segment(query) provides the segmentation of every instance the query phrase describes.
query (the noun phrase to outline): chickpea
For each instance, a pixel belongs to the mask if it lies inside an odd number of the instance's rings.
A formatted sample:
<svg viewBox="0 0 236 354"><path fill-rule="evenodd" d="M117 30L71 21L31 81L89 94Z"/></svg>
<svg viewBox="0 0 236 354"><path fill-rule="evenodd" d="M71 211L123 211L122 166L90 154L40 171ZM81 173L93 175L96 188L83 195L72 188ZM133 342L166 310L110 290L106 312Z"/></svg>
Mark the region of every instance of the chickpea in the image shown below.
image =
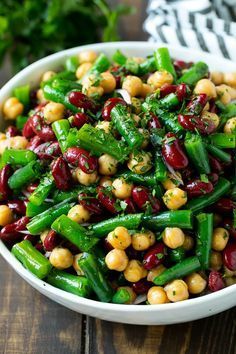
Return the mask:
<svg viewBox="0 0 236 354"><path fill-rule="evenodd" d="M203 109L203 113L205 111L209 111L210 107L210 106L209 102L207 102Z"/></svg>
<svg viewBox="0 0 236 354"><path fill-rule="evenodd" d="M88 62L86 62L78 66L77 70L76 71L76 78L79 80L83 78L88 72L91 68L92 67L92 63Z"/></svg>
<svg viewBox="0 0 236 354"><path fill-rule="evenodd" d="M182 246L183 247L185 251L189 251L193 249L194 245L194 240L191 236L187 235L185 235L184 242Z"/></svg>
<svg viewBox="0 0 236 354"><path fill-rule="evenodd" d="M87 186L91 184L93 184L97 181L98 177L97 173L96 171L90 174L88 174L84 172L79 168L77 168L75 173L76 175L77 181L81 184Z"/></svg>
<svg viewBox="0 0 236 354"><path fill-rule="evenodd" d="M64 116L65 109L64 105L60 103L50 102L48 103L47 103L43 110L45 122L48 124L52 123L55 121L62 119Z"/></svg>
<svg viewBox="0 0 236 354"><path fill-rule="evenodd" d="M6 148L11 149L9 148L18 149L24 149L26 148L28 144L28 140L25 137L21 136L16 136L4 140L0 140L0 154L1 156Z"/></svg>
<svg viewBox="0 0 236 354"><path fill-rule="evenodd" d="M232 87L236 87L236 72L227 72L229 73L224 73L223 75L223 79L224 83Z"/></svg>
<svg viewBox="0 0 236 354"><path fill-rule="evenodd" d="M134 96L138 96L141 94L142 90L142 85L143 85L142 81L139 77L135 76L128 75L124 80L122 85L122 89L125 89L132 97Z"/></svg>
<svg viewBox="0 0 236 354"><path fill-rule="evenodd" d="M127 182L126 181L124 178L120 177L115 179L112 184L113 188L113 190L112 191L115 196L120 199L125 199L131 196L133 185Z"/></svg>
<svg viewBox="0 0 236 354"><path fill-rule="evenodd" d="M212 244L212 249L216 251L223 251L225 248L228 242L229 238L229 232L225 229L220 227L213 229Z"/></svg>
<svg viewBox="0 0 236 354"><path fill-rule="evenodd" d="M158 286L154 286L150 288L147 295L147 300L150 305L161 304L168 303L169 301L167 297L166 293L163 287Z"/></svg>
<svg viewBox="0 0 236 354"><path fill-rule="evenodd" d="M153 87L147 84L143 83L140 95L141 95L141 97L145 98L153 92Z"/></svg>
<svg viewBox="0 0 236 354"><path fill-rule="evenodd" d="M187 285L183 280L177 279L167 284L164 288L164 289L166 292L168 299L172 302L176 302L185 300L189 298L188 286Z"/></svg>
<svg viewBox="0 0 236 354"><path fill-rule="evenodd" d="M178 209L187 203L187 196L186 192L179 188L175 187L166 191L163 197L163 200L168 209L172 210L176 210Z"/></svg>
<svg viewBox="0 0 236 354"><path fill-rule="evenodd" d="M214 84L211 80L207 79L202 79L198 81L194 89L194 92L197 94L205 93L209 98L214 98L217 96L216 93L216 88Z"/></svg>
<svg viewBox="0 0 236 354"><path fill-rule="evenodd" d="M13 222L13 214L11 209L6 205L0 205L0 226L4 227L4 226Z"/></svg>
<svg viewBox="0 0 236 354"><path fill-rule="evenodd" d="M206 287L207 283L206 281L200 274L196 273L192 273L185 278L185 281L188 287L188 290L190 294L198 294L202 292Z"/></svg>
<svg viewBox="0 0 236 354"><path fill-rule="evenodd" d="M227 279L227 277L232 277L236 276L236 271L233 271L224 266L224 275Z"/></svg>
<svg viewBox="0 0 236 354"><path fill-rule="evenodd" d="M219 126L220 120L219 116L216 114L211 112L205 111L203 111L202 115L201 113L201 118L204 120L212 122L214 125L215 129Z"/></svg>
<svg viewBox="0 0 236 354"><path fill-rule="evenodd" d="M224 279L226 284L226 286L230 286L236 284L236 277L229 277Z"/></svg>
<svg viewBox="0 0 236 354"><path fill-rule="evenodd" d="M44 230L40 235L40 239L43 244L44 242L44 241L48 234L50 230L46 229L48 230Z"/></svg>
<svg viewBox="0 0 236 354"><path fill-rule="evenodd" d="M6 138L6 134L0 132L0 140L5 140Z"/></svg>
<svg viewBox="0 0 236 354"><path fill-rule="evenodd" d="M110 155L108 154L104 154L100 156L98 160L99 169L99 173L102 175L109 176L114 175L117 171L117 169L118 161Z"/></svg>
<svg viewBox="0 0 236 354"><path fill-rule="evenodd" d="M212 251L210 257L210 269L218 271L219 270L220 270L223 264L222 254L220 252Z"/></svg>
<svg viewBox="0 0 236 354"><path fill-rule="evenodd" d="M133 234L132 237L132 246L135 250L142 251L147 249L155 243L155 236L153 232L149 231L144 231L146 232L141 232Z"/></svg>
<svg viewBox="0 0 236 354"><path fill-rule="evenodd" d="M104 89L100 86L91 86L93 87L89 87L86 91L85 94L86 92L87 96L92 97L101 97L103 95L104 91Z"/></svg>
<svg viewBox="0 0 236 354"><path fill-rule="evenodd" d="M97 53L91 50L86 50L88 51L84 51L80 53L79 52L78 58L79 56L79 62L80 64L90 62L88 63L92 63L96 60L97 56Z"/></svg>
<svg viewBox="0 0 236 354"><path fill-rule="evenodd" d="M228 134L235 133L236 131L236 117L233 117L229 119L226 123L224 127L224 132Z"/></svg>
<svg viewBox="0 0 236 354"><path fill-rule="evenodd" d="M131 287L127 286L123 286L118 288L117 289L117 290L121 290L123 289L128 291L130 296L130 300L124 304L130 304L134 303L135 300L137 296L133 289Z"/></svg>
<svg viewBox="0 0 236 354"><path fill-rule="evenodd" d="M84 274L84 273L80 267L78 263L78 261L81 257L84 254L82 253L78 253L80 254L76 254L73 259L73 267L77 274L78 275L79 275L83 276Z"/></svg>
<svg viewBox="0 0 236 354"><path fill-rule="evenodd" d="M138 128L139 132L143 135L144 139L141 146L141 149L145 149L148 146L149 142L149 134L148 130L140 128L139 129Z"/></svg>
<svg viewBox="0 0 236 354"><path fill-rule="evenodd" d="M166 191L167 190L174 188L179 185L179 181L175 179L175 177L170 173L168 173L168 178L163 182L162 183L162 184ZM178 172L175 173L179 176L179 179L182 179L182 177L180 173Z"/></svg>
<svg viewBox="0 0 236 354"><path fill-rule="evenodd" d="M125 270L127 266L129 261L127 256L124 250L117 249L113 249L107 254L105 258L105 262L108 268L108 269L113 270L119 271L120 272Z"/></svg>
<svg viewBox="0 0 236 354"><path fill-rule="evenodd" d="M166 227L163 232L162 234L162 238L165 245L170 248L173 249L175 249L183 245L185 238L185 236L183 232L180 228L174 227Z"/></svg>
<svg viewBox="0 0 236 354"><path fill-rule="evenodd" d="M211 72L210 75L211 80L215 85L219 85L223 83L224 79L224 74L222 72L216 71L215 72Z"/></svg>
<svg viewBox="0 0 236 354"><path fill-rule="evenodd" d="M138 174L143 174L150 170L152 168L151 155L152 154L142 151L140 151L136 153L131 153L129 157L129 160L127 164L128 168L132 171Z"/></svg>
<svg viewBox="0 0 236 354"><path fill-rule="evenodd" d="M49 260L52 265L56 268L60 270L66 269L72 266L73 262L73 256L71 252L66 248L63 248L58 247L54 248L50 255Z"/></svg>
<svg viewBox="0 0 236 354"><path fill-rule="evenodd" d="M114 76L109 72L103 72L101 75L102 81L101 79L100 86L104 89L104 93L110 93L114 91L116 87L116 81Z"/></svg>
<svg viewBox="0 0 236 354"><path fill-rule="evenodd" d="M103 121L99 122L96 126L97 130L98 129L104 130L105 133L110 133L111 129L111 123L108 121Z"/></svg>
<svg viewBox="0 0 236 354"><path fill-rule="evenodd" d="M229 88L227 85L221 84L223 85L216 86L216 91L219 98L222 103L226 105L226 104L230 103L231 99L231 96Z"/></svg>
<svg viewBox="0 0 236 354"><path fill-rule="evenodd" d="M105 187L111 187L112 185L112 180L109 178L111 177L105 176L101 178L99 182L99 185Z"/></svg>
<svg viewBox="0 0 236 354"><path fill-rule="evenodd" d="M89 220L90 216L90 214L88 210L83 207L83 206L78 204L78 205L73 206L69 211L68 213L68 217L72 220L80 224L83 223L84 223Z"/></svg>
<svg viewBox="0 0 236 354"><path fill-rule="evenodd" d="M113 231L109 233L107 237L107 241L110 243L113 248L123 250L130 246L131 242L131 236L126 228L122 226L118 226L120 227L116 227Z"/></svg>
<svg viewBox="0 0 236 354"><path fill-rule="evenodd" d="M147 272L142 265L142 263L136 260L130 260L125 270L124 271L124 276L127 281L132 282L136 282L143 278L144 278L147 276Z"/></svg>
<svg viewBox="0 0 236 354"><path fill-rule="evenodd" d="M38 89L36 93L36 96L39 103L44 103L49 102L44 96L43 90L42 89Z"/></svg>
<svg viewBox="0 0 236 354"><path fill-rule="evenodd" d="M4 118L7 120L14 120L20 115L23 113L24 107L22 103L15 97L11 97L7 99L3 105L3 110Z"/></svg>
<svg viewBox="0 0 236 354"><path fill-rule="evenodd" d="M46 71L42 76L41 81L47 81L49 80L57 74L53 71Z"/></svg>
<svg viewBox="0 0 236 354"><path fill-rule="evenodd" d="M165 71L157 71L155 72L149 76L148 81L147 79L147 84L152 86L154 90L155 90L162 87L165 84L172 84L173 80L173 77L169 72Z"/></svg>
<svg viewBox="0 0 236 354"><path fill-rule="evenodd" d="M166 268L162 264L154 268L149 271L148 270L147 280L151 282L153 282L156 277L158 276L166 270Z"/></svg>

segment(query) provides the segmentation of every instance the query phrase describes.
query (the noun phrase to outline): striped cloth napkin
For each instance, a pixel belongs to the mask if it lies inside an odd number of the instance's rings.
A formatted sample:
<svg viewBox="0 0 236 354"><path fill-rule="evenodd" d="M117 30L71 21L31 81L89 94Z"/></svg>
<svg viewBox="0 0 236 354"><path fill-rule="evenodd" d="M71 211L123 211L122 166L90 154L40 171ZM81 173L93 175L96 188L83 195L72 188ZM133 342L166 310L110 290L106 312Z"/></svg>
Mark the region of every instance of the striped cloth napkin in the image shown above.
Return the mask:
<svg viewBox="0 0 236 354"><path fill-rule="evenodd" d="M147 11L148 17L144 24L144 29L150 36L149 41L158 41L175 45L180 45L201 50L225 57L236 61L236 0L149 0Z"/></svg>

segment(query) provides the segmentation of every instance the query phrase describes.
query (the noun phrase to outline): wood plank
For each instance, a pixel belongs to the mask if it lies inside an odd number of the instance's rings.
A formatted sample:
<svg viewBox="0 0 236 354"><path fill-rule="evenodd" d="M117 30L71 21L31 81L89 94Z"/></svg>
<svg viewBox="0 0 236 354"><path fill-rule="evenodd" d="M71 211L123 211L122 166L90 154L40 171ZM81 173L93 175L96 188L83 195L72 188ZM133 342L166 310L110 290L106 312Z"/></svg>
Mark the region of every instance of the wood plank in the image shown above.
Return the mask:
<svg viewBox="0 0 236 354"><path fill-rule="evenodd" d="M81 346L82 340L82 315L73 312L59 305L48 299L35 290L17 275L6 263L3 259L0 259L0 307L1 311L0 316L0 353L9 354L42 354L55 353L59 354L72 353L83 353Z"/></svg>

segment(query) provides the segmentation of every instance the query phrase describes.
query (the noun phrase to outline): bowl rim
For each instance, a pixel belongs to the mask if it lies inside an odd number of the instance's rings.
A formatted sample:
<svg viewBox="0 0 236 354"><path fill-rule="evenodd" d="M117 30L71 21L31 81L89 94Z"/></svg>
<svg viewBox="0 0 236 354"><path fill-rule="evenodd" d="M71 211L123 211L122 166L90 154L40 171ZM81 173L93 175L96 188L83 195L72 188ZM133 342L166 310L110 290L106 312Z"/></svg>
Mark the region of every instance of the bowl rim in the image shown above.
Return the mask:
<svg viewBox="0 0 236 354"><path fill-rule="evenodd" d="M0 239L0 253L9 265L32 286L37 289L47 290L45 291L51 295L55 296L63 301L68 301L78 305L83 305L102 310L111 310L117 312L130 312L132 313L137 311L142 312L152 312L157 309L160 313L169 310L193 308L192 306L200 304L212 303L216 300L222 299L226 296L236 294L236 284L230 286L216 292L190 299L174 303L160 304L150 306L144 305L133 305L125 306L121 304L106 303L81 297L78 296L57 288L36 277L20 263L8 249ZM137 49L137 47L142 46L148 49L153 49L153 46L157 47L164 46L172 50L180 50L187 54L190 52L197 55L204 55L204 58L212 59L213 55L203 52L179 46L168 45L164 43L156 43L140 41L125 41L123 42L116 42L89 44L68 49L52 54L41 59L28 66L10 79L0 90L0 99L11 89L14 84L14 82L24 78L46 62L53 62L53 60L65 58L83 50L91 49L100 51L113 48L113 49L122 47L122 49ZM223 62L232 64L232 61L222 58Z"/></svg>

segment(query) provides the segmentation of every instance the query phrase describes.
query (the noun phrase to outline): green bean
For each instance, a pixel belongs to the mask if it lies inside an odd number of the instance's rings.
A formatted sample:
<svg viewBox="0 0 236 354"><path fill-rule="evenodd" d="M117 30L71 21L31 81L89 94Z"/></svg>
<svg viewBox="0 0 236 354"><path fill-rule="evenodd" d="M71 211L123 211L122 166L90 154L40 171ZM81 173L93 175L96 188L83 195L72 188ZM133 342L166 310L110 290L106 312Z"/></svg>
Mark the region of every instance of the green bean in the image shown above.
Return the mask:
<svg viewBox="0 0 236 354"><path fill-rule="evenodd" d="M67 292L69 292L78 296L87 298L90 296L91 292L91 288L88 279L82 276L78 276L70 274L61 270L53 269L48 275L46 279L47 282L52 285Z"/></svg>
<svg viewBox="0 0 236 354"><path fill-rule="evenodd" d="M75 113L79 112L79 109L69 102L68 96L58 89L52 87L52 83L45 83L43 87L43 93L45 98L51 101L62 104L73 113Z"/></svg>
<svg viewBox="0 0 236 354"><path fill-rule="evenodd" d="M46 174L41 180L39 184L32 194L30 195L29 200L32 203L38 206L42 204L54 187L55 186L54 179L51 173Z"/></svg>
<svg viewBox="0 0 236 354"><path fill-rule="evenodd" d="M158 155L160 154L156 154L155 161L155 176L157 181L163 182L167 179L168 175L167 172L167 168L161 156Z"/></svg>
<svg viewBox="0 0 236 354"><path fill-rule="evenodd" d="M106 55L102 53L97 57L97 58L93 64L90 70L89 69L89 74L93 74L102 73L108 70L110 63Z"/></svg>
<svg viewBox="0 0 236 354"><path fill-rule="evenodd" d="M37 277L41 279L45 278L49 273L50 272L52 267L48 259L42 255L39 251L34 248L30 241L26 240L25 240L14 245L11 251L14 255L23 265L26 268L31 272Z"/></svg>
<svg viewBox="0 0 236 354"><path fill-rule="evenodd" d="M9 187L12 189L19 189L33 181L39 177L41 173L41 165L39 161L32 161L25 166L15 171L8 181Z"/></svg>
<svg viewBox="0 0 236 354"><path fill-rule="evenodd" d="M140 214L129 214L122 216L117 216L117 217L105 220L93 225L92 225L91 229L96 237L102 237L106 236L109 232L114 230L117 227L122 225L128 229L132 230L138 228L141 222L143 214L139 213Z"/></svg>
<svg viewBox="0 0 236 354"><path fill-rule="evenodd" d="M78 195L81 193L85 193L94 194L96 193L96 188L92 187L87 187L80 185L69 191L64 191L56 189L52 197L54 203L58 203L64 201L64 200L69 199L74 201L78 199Z"/></svg>
<svg viewBox="0 0 236 354"><path fill-rule="evenodd" d="M129 170L127 171L122 171L117 175L120 177L122 177L128 181L147 186L153 187L157 185L156 179L154 174L152 173L148 173L140 175L141 174L137 174Z"/></svg>
<svg viewBox="0 0 236 354"><path fill-rule="evenodd" d="M30 102L30 88L29 84L26 84L26 85L14 88L13 94L24 106L28 106Z"/></svg>
<svg viewBox="0 0 236 354"><path fill-rule="evenodd" d="M61 78L57 78L53 80L51 84L52 88L53 88L60 91L61 92L65 95L69 92L73 90L76 90L81 91L82 89L82 85L79 83L74 81L62 79Z"/></svg>
<svg viewBox="0 0 236 354"><path fill-rule="evenodd" d="M171 262L176 263L180 263L184 259L186 254L184 253L186 253L183 247L179 247L175 249L171 249L169 252L169 254Z"/></svg>
<svg viewBox="0 0 236 354"><path fill-rule="evenodd" d="M16 126L18 130L22 130L24 126L28 119L28 117L19 115L18 117L17 115L16 122Z"/></svg>
<svg viewBox="0 0 236 354"><path fill-rule="evenodd" d="M128 304L130 303L132 299L131 300L131 295L129 291L127 289L123 288L119 288L115 293L112 298L112 303L121 304Z"/></svg>
<svg viewBox="0 0 236 354"><path fill-rule="evenodd" d="M223 196L230 190L230 182L226 179L222 177L220 177L218 183L215 185L214 190L210 193L191 200L185 205L186 208L192 210L192 212L196 212L200 211L206 207L207 207L213 204Z"/></svg>
<svg viewBox="0 0 236 354"><path fill-rule="evenodd" d="M79 65L79 63L78 56L72 56L68 58L67 59L65 63L65 68L67 71L75 73Z"/></svg>
<svg viewBox="0 0 236 354"><path fill-rule="evenodd" d="M173 76L174 80L176 80L176 73L170 56L169 51L167 48L163 47L164 48L159 48L154 52L154 56L156 64L156 69L162 71L164 70L168 72Z"/></svg>
<svg viewBox="0 0 236 354"><path fill-rule="evenodd" d="M5 149L2 156L4 164L19 165L24 166L28 164L30 162L36 160L37 156L34 152L29 150L9 149Z"/></svg>
<svg viewBox="0 0 236 354"><path fill-rule="evenodd" d="M126 70L135 75L138 75L139 73L140 67L138 63L132 58L128 58L126 61L125 66Z"/></svg>
<svg viewBox="0 0 236 354"><path fill-rule="evenodd" d="M158 230L162 229L166 227L178 227L187 229L191 229L193 228L192 217L192 212L188 210L177 210L175 211L169 211L163 212L157 215L144 215L142 219L142 224L146 227L154 230Z"/></svg>
<svg viewBox="0 0 236 354"><path fill-rule="evenodd" d="M179 104L180 102L176 94L175 93L171 93L169 94L159 101L160 106L167 110L170 110L176 108Z"/></svg>
<svg viewBox="0 0 236 354"><path fill-rule="evenodd" d="M198 231L197 234L197 241L196 254L198 257L201 264L201 268L204 269L208 269L209 267L210 256L212 240L213 228L213 214L201 213L196 216L197 222Z"/></svg>
<svg viewBox="0 0 236 354"><path fill-rule="evenodd" d="M139 65L139 75L142 75L140 76L147 74L156 70L156 64L154 56L153 56L149 58L148 58Z"/></svg>
<svg viewBox="0 0 236 354"><path fill-rule="evenodd" d="M201 79L207 76L209 70L207 64L203 62L197 62L180 77L177 81L177 83L184 83L188 85L193 86Z"/></svg>
<svg viewBox="0 0 236 354"><path fill-rule="evenodd" d="M51 226L52 229L61 235L66 239L76 246L82 251L88 251L95 246L95 245L98 241L99 240L92 236L88 236L87 231L84 227L72 220L67 216L65 215L61 215L55 220Z"/></svg>
<svg viewBox="0 0 236 354"><path fill-rule="evenodd" d="M227 163L231 162L231 155L228 153L211 144L207 143L204 144L204 145L207 150L215 157L217 158L223 162Z"/></svg>
<svg viewBox="0 0 236 354"><path fill-rule="evenodd" d="M215 134L211 134L209 138L211 143L212 144L219 148L227 148L234 149L236 146L236 134L216 133Z"/></svg>
<svg viewBox="0 0 236 354"><path fill-rule="evenodd" d="M43 203L40 205L36 205L30 202L28 202L26 208L26 216L31 217L33 217L44 212L45 210L49 209L52 205L52 203Z"/></svg>
<svg viewBox="0 0 236 354"><path fill-rule="evenodd" d="M187 275L192 273L198 271L201 267L198 257L195 256L184 259L182 262L178 263L170 268L166 269L166 270L156 277L155 277L153 281L155 285L162 286L171 281L175 279L182 278Z"/></svg>
<svg viewBox="0 0 236 354"><path fill-rule="evenodd" d="M74 204L75 203L70 203L70 200L66 200L56 205L54 205L47 210L36 216L31 219L31 221L27 224L27 228L32 235L37 235L48 228L50 228L52 224L57 218L63 214L69 213L68 212Z"/></svg>
<svg viewBox="0 0 236 354"><path fill-rule="evenodd" d="M121 66L125 65L127 58L119 49L113 54L112 59L113 61Z"/></svg>
<svg viewBox="0 0 236 354"><path fill-rule="evenodd" d="M200 174L209 174L211 170L210 171L210 166L209 159L205 146L202 139L200 135L194 134L190 134L186 136L184 144L189 158Z"/></svg>
<svg viewBox="0 0 236 354"><path fill-rule="evenodd" d="M62 153L63 153L66 151L67 147L67 137L70 129L70 125L68 120L67 119L63 119L61 120L56 121L52 124L52 128L55 134L60 146Z"/></svg>
<svg viewBox="0 0 236 354"><path fill-rule="evenodd" d="M78 261L78 263L81 269L82 269L92 288L98 297L100 301L105 302L109 302L112 300L113 294L113 290L103 274L100 269L95 256L91 254L87 253L83 253L83 254Z"/></svg>

